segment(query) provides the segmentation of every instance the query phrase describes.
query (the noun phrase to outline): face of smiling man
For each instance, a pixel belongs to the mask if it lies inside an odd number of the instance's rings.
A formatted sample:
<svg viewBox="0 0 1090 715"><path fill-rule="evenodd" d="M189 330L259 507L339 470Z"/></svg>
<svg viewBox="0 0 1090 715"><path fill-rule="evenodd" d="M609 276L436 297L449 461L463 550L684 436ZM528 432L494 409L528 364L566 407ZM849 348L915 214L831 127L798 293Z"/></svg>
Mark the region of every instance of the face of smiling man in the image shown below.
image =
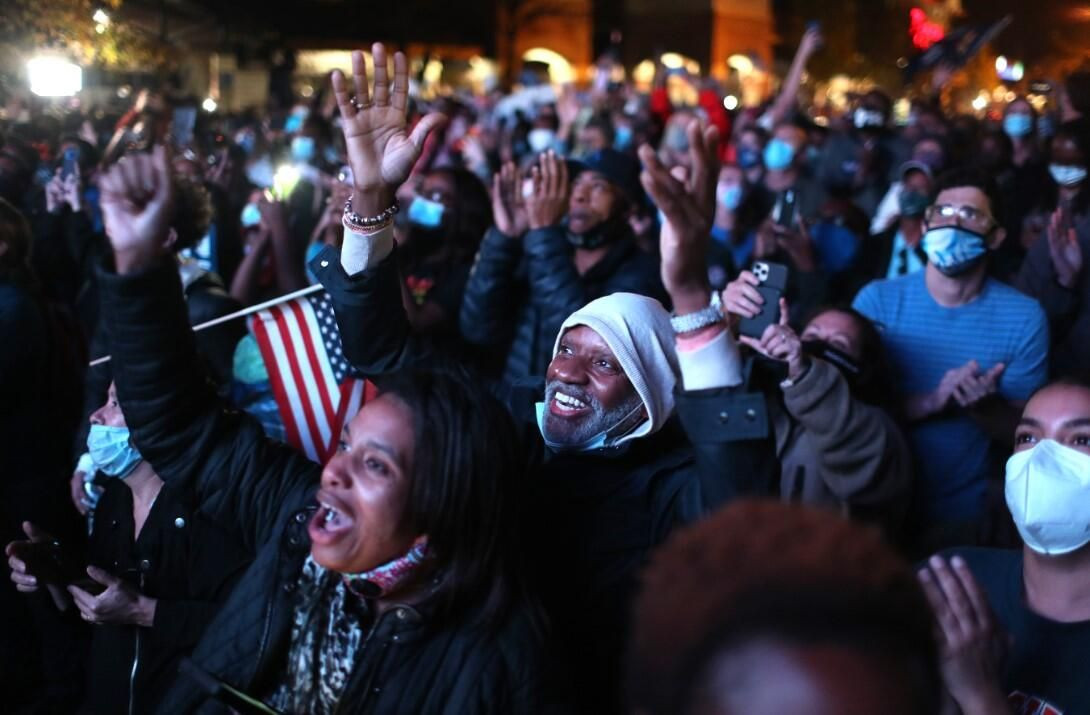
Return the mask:
<svg viewBox="0 0 1090 715"><path fill-rule="evenodd" d="M642 401L614 354L600 335L587 326L574 326L563 334L546 375L545 410L542 424L544 437L552 445L563 447L578 447L603 431L609 430L616 434L622 434L648 418Z"/></svg>

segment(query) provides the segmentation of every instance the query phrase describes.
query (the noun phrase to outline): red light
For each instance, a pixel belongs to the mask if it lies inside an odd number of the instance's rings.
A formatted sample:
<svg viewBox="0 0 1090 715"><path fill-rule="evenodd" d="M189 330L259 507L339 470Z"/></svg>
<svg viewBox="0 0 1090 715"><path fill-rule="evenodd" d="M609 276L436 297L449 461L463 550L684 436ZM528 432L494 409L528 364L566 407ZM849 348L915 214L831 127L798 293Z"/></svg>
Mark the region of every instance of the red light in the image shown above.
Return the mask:
<svg viewBox="0 0 1090 715"><path fill-rule="evenodd" d="M913 44L917 49L924 50L943 39L945 32L942 26L929 20L925 11L917 7L912 7L909 12L910 18L909 33Z"/></svg>

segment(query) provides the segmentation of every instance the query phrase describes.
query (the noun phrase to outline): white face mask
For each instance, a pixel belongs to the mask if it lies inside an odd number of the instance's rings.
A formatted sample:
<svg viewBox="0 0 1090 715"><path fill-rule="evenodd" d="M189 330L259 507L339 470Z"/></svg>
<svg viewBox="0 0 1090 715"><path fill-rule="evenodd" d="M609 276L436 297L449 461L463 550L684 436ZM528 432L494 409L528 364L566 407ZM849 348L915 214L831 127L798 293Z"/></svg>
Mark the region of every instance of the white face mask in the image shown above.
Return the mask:
<svg viewBox="0 0 1090 715"><path fill-rule="evenodd" d="M856 128L860 129L865 128L882 127L885 123L885 117L881 112L860 107L855 110L853 117L853 122Z"/></svg>
<svg viewBox="0 0 1090 715"><path fill-rule="evenodd" d="M1005 497L1012 516L1024 543L1035 552L1046 555L1060 555L1075 551L1090 542L1090 455L1062 445L1052 440L1043 440L1031 449L1015 453L1006 464Z"/></svg>
<svg viewBox="0 0 1090 715"><path fill-rule="evenodd" d="M1070 165L1051 164L1049 167L1050 174L1057 184L1064 186L1073 186L1083 182L1086 179L1087 171L1085 167Z"/></svg>
<svg viewBox="0 0 1090 715"><path fill-rule="evenodd" d="M555 133L551 130L544 128L535 128L530 130L527 136L527 141L531 150L535 153L539 153L553 147L555 140Z"/></svg>

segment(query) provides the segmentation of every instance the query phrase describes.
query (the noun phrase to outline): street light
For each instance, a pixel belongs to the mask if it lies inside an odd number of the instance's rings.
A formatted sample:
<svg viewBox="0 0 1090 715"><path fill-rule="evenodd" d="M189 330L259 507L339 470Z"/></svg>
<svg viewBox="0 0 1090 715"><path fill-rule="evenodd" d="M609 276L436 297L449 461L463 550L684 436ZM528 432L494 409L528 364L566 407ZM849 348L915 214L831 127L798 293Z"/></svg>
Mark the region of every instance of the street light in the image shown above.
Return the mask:
<svg viewBox="0 0 1090 715"><path fill-rule="evenodd" d="M62 57L54 55L39 55L30 59L27 63L27 72L31 91L38 96L49 97L63 97L75 95L82 89L82 71L79 66Z"/></svg>

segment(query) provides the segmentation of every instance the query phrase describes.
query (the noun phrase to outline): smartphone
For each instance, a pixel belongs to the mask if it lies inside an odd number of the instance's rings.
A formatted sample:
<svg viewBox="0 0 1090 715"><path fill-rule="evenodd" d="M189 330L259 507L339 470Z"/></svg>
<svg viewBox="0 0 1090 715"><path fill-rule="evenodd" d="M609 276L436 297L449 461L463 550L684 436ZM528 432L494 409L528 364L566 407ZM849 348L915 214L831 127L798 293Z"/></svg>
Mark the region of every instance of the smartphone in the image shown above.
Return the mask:
<svg viewBox="0 0 1090 715"><path fill-rule="evenodd" d="M185 107L178 107L173 110L172 123L172 132L175 142L175 146L179 148L189 146L193 140L198 108L190 106Z"/></svg>
<svg viewBox="0 0 1090 715"><path fill-rule="evenodd" d="M762 336L768 326L778 323L780 319L779 301L786 289L788 274L788 268L781 264L759 261L754 263L751 270L760 282L756 289L764 300L760 313L752 318L742 318L739 324L741 334L758 339Z"/></svg>
<svg viewBox="0 0 1090 715"><path fill-rule="evenodd" d="M62 178L66 179L73 175L77 175L79 170L78 163L80 153L78 148L70 147L64 151L62 165Z"/></svg>
<svg viewBox="0 0 1090 715"><path fill-rule="evenodd" d="M775 224L782 228L791 230L795 227L797 216L797 195L794 189L788 189L781 194L774 205L772 218Z"/></svg>

